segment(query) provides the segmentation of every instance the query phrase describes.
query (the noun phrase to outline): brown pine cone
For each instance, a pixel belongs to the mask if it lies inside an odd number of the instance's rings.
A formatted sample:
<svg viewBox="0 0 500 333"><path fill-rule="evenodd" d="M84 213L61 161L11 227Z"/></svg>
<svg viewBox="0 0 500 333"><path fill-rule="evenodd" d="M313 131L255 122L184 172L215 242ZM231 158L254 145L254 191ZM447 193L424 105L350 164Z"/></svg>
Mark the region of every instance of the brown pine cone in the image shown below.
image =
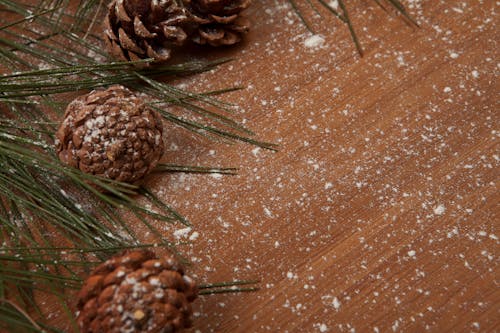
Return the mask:
<svg viewBox="0 0 500 333"><path fill-rule="evenodd" d="M177 4L176 0L113 0L110 5L105 21L105 32L108 48L111 54L119 59L127 61L135 61L147 58L153 58L157 62L163 62L169 59L173 47L182 45L187 38L187 34L184 30L190 23L185 9Z"/></svg>
<svg viewBox="0 0 500 333"><path fill-rule="evenodd" d="M146 250L130 250L122 253L108 260L96 268L86 280L78 296L78 309L77 322L82 333L116 333L120 332L137 333L174 333L192 326L191 317L192 313L191 304L197 297L197 288L192 279L185 275L182 267L174 257L168 256L157 258L153 252Z"/></svg>
<svg viewBox="0 0 500 333"><path fill-rule="evenodd" d="M251 0L184 0L185 6L191 14L193 21L197 23L198 27L195 32L190 37L195 43L203 45L208 44L212 46L231 45L240 41L243 35L247 33L251 24L246 18L241 16L241 12L250 5Z"/></svg>
<svg viewBox="0 0 500 333"><path fill-rule="evenodd" d="M70 166L78 168L84 172L123 182L137 183L156 166L163 153L164 148L162 120L160 114L149 107L129 90L122 86L116 85L104 90L98 90L77 98L68 105L62 122L56 134L56 150L61 161Z"/></svg>

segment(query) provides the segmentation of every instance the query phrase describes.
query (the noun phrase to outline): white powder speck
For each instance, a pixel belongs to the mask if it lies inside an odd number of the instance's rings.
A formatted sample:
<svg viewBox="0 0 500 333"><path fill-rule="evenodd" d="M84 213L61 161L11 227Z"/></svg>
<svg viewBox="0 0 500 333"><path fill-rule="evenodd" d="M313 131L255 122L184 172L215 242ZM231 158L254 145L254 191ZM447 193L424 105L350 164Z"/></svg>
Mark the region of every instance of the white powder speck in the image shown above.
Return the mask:
<svg viewBox="0 0 500 333"><path fill-rule="evenodd" d="M212 173L211 176L212 178L216 179L220 179L224 176L222 174L218 173Z"/></svg>
<svg viewBox="0 0 500 333"><path fill-rule="evenodd" d="M287 278L289 279L293 279L294 275L292 272L287 272Z"/></svg>
<svg viewBox="0 0 500 333"><path fill-rule="evenodd" d="M259 153L260 149L261 148L257 147L255 148L251 151L254 156L257 157Z"/></svg>
<svg viewBox="0 0 500 333"><path fill-rule="evenodd" d="M333 0L329 2L328 5L330 7L335 10L338 10L339 9L339 5L338 0Z"/></svg>
<svg viewBox="0 0 500 333"><path fill-rule="evenodd" d="M271 218L272 216L273 218L273 215L270 209L266 207L264 207L264 212L266 216Z"/></svg>
<svg viewBox="0 0 500 333"><path fill-rule="evenodd" d="M447 233L447 238L451 238L456 235L459 235L459 232L457 227L454 227L451 231Z"/></svg>
<svg viewBox="0 0 500 333"><path fill-rule="evenodd" d="M443 90L443 92L448 93L452 91L453 90L449 87L445 87Z"/></svg>
<svg viewBox="0 0 500 333"><path fill-rule="evenodd" d="M149 278L149 282L151 285L156 287L161 285L161 283L159 279L155 277L150 279Z"/></svg>
<svg viewBox="0 0 500 333"><path fill-rule="evenodd" d="M179 148L178 145L172 142L173 143L170 143L168 150L173 151L178 151Z"/></svg>
<svg viewBox="0 0 500 333"><path fill-rule="evenodd" d="M320 35L315 34L307 38L304 42L304 46L308 48L316 48L321 46L325 41L325 39Z"/></svg>
<svg viewBox="0 0 500 333"><path fill-rule="evenodd" d="M433 209L434 214L438 215L442 215L445 211L446 209L444 205L442 204L441 204L437 206Z"/></svg>
<svg viewBox="0 0 500 333"><path fill-rule="evenodd" d="M393 323L392 328L392 330L395 332L397 332L399 328L399 321L397 320Z"/></svg>
<svg viewBox="0 0 500 333"><path fill-rule="evenodd" d="M408 256L413 257L415 257L416 253L416 251L415 250L411 250L407 252Z"/></svg>
<svg viewBox="0 0 500 333"><path fill-rule="evenodd" d="M477 70L473 70L472 73L471 73L474 78L479 78L479 74L480 75L478 71Z"/></svg>
<svg viewBox="0 0 500 333"><path fill-rule="evenodd" d="M399 55L397 58L398 64L399 66L403 66L407 64L405 63L403 55Z"/></svg>
<svg viewBox="0 0 500 333"><path fill-rule="evenodd" d="M324 324L320 324L319 327L319 331L322 332L327 332L328 330L328 329L327 325L323 323Z"/></svg>
<svg viewBox="0 0 500 333"><path fill-rule="evenodd" d="M194 232L190 235L189 240L194 241L199 237L199 233L195 231L196 232Z"/></svg>
<svg viewBox="0 0 500 333"><path fill-rule="evenodd" d="M184 274L183 279L187 284L192 284L193 282L192 278L189 276L185 275Z"/></svg>
<svg viewBox="0 0 500 333"><path fill-rule="evenodd" d="M186 228L175 230L173 234L177 238L187 237L187 235L191 232L192 228L190 227L186 227Z"/></svg>
<svg viewBox="0 0 500 333"><path fill-rule="evenodd" d="M326 184L325 182L324 188L325 190L330 189L334 186L333 185L331 182L327 182Z"/></svg>
<svg viewBox="0 0 500 333"><path fill-rule="evenodd" d="M128 285L129 284L133 285L137 283L137 280L133 277L127 276L129 277L126 277L125 281Z"/></svg>
<svg viewBox="0 0 500 333"><path fill-rule="evenodd" d="M455 52L451 52L450 55L451 58L453 59L457 59L459 56L459 54Z"/></svg>
<svg viewBox="0 0 500 333"><path fill-rule="evenodd" d="M341 304L337 297L334 297L332 302L332 306L337 310L340 308Z"/></svg>

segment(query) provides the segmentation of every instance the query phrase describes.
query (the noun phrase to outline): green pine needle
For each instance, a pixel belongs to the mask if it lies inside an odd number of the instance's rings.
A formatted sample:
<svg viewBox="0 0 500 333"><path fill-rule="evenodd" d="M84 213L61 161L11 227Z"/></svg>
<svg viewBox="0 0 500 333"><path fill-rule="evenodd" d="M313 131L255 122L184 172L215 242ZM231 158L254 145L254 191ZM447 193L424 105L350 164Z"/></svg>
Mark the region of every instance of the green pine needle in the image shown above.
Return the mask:
<svg viewBox="0 0 500 333"><path fill-rule="evenodd" d="M219 168L215 167L193 166L178 165L166 164L159 164L155 169L156 171L177 172L201 173L210 173L228 175L236 175L238 170L237 168Z"/></svg>

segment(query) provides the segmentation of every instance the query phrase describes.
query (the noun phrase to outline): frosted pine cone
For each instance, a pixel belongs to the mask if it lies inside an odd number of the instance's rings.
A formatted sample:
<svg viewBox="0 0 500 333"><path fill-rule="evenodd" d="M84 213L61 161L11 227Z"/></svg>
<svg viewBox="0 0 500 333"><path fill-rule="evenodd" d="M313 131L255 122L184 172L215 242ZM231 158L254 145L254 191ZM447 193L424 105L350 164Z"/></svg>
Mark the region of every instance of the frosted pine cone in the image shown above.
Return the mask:
<svg viewBox="0 0 500 333"><path fill-rule="evenodd" d="M196 31L192 34L191 38L195 43L203 45L208 44L212 46L231 45L239 42L244 34L248 32L250 25L249 21L245 18L241 16L241 12L250 5L251 0L184 0L185 6L191 14L194 22L199 25Z"/></svg>
<svg viewBox="0 0 500 333"><path fill-rule="evenodd" d="M159 259L150 251L144 250L125 251L97 267L85 282L78 296L78 312L77 321L82 333L117 333L121 332L136 333L172 333L179 332L183 329L191 327L191 317L192 313L191 304L197 297L197 288L192 279L185 275L181 266L171 255Z"/></svg>
<svg viewBox="0 0 500 333"><path fill-rule="evenodd" d="M163 153L164 148L162 136L163 132L161 116L123 86L116 85L105 90L93 91L72 101L67 108L62 122L56 134L56 150L61 161L66 164L79 169L86 173L96 175L123 182L137 183L156 166Z"/></svg>
<svg viewBox="0 0 500 333"><path fill-rule="evenodd" d="M115 0L111 2L105 22L105 32L109 50L116 58L127 61L135 61L147 58L152 58L159 62L163 62L169 59L173 47L182 45L188 37L184 29L190 23L185 9L177 4L176 0Z"/></svg>

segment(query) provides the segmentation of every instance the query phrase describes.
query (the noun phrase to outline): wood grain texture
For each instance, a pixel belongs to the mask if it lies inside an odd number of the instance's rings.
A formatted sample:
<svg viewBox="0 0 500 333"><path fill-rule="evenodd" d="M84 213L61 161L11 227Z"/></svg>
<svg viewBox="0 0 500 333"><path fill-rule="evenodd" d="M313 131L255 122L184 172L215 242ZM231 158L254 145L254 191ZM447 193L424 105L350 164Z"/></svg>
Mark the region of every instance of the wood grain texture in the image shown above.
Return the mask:
<svg viewBox="0 0 500 333"><path fill-rule="evenodd" d="M203 296L195 304L195 332L494 332L500 330L499 247L499 198L497 186L499 171L498 1L403 1L422 26L414 30L392 13L386 14L373 1L349 0L352 18L367 54L359 59L345 27L334 18L319 22L311 11L313 25L326 41L317 47L306 47L304 41L310 36L285 1L256 1L248 13L254 26L245 43L237 47L189 56L212 58L228 55L237 59L214 71L181 80L179 84L199 92L243 84L248 88L222 97L241 106L235 116L258 134L256 138L280 144L278 153L240 144L232 145L205 141L179 129L170 129L166 163L240 167L239 175L219 177L187 174L157 175L149 180L151 189L187 217L195 225L184 239L192 242L179 248L195 264L187 270L200 281L211 282L239 279L261 279L261 290L253 294ZM172 233L176 227L165 227L165 233Z"/></svg>
<svg viewBox="0 0 500 333"><path fill-rule="evenodd" d="M248 89L227 98L243 107L241 117L263 139L281 144L277 153L239 146L231 147L207 145L205 150L188 150L185 139L176 137L178 150L168 155L177 162L237 166L241 169L238 177L183 176L162 178L158 187L166 200L175 200L180 209L194 224L199 236L185 251L196 260L193 269L201 280L261 278L262 290L255 294L204 297L198 304L195 332L303 332L471 331L492 332L499 329L498 248L498 104L496 6L493 2L412 1L411 11L421 23L421 29L411 29L399 19L389 16L369 2L353 1L351 13L367 54L361 59L357 56L346 29L334 20L315 26L326 41L318 48L305 48L306 32L283 2L258 3L249 14L255 25L245 45L229 52L238 59L218 71L188 80L188 87L210 89L236 84L248 84Z"/></svg>

